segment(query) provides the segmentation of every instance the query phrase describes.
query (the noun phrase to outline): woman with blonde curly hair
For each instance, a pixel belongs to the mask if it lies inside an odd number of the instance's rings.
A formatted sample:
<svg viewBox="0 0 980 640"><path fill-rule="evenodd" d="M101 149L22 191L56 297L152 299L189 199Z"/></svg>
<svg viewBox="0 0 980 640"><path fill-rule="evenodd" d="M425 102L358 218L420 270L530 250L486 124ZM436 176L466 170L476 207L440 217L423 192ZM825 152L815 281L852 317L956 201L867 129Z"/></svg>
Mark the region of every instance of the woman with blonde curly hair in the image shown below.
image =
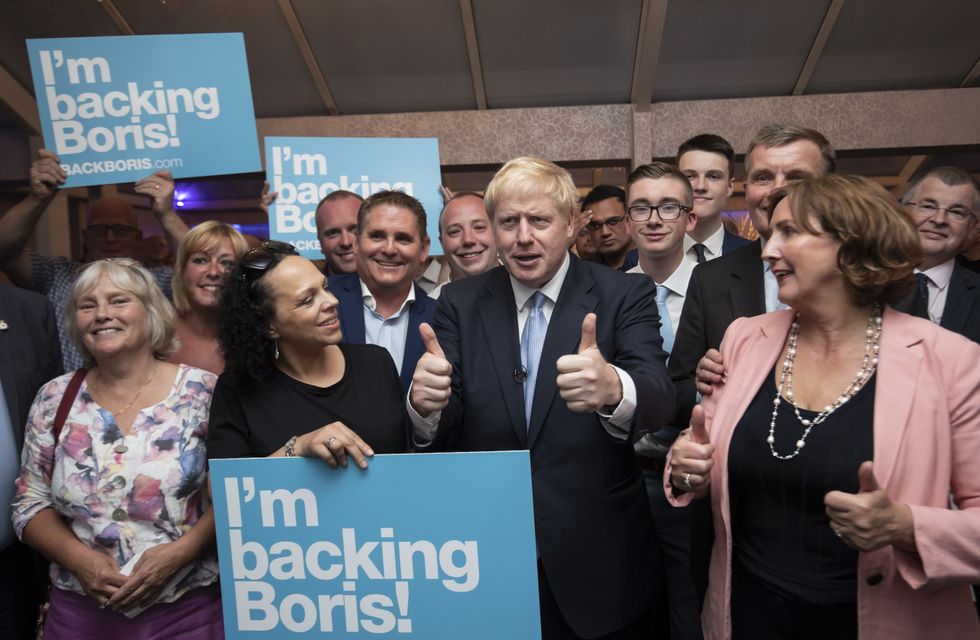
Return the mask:
<svg viewBox="0 0 980 640"><path fill-rule="evenodd" d="M728 370L725 380L695 413L690 427L675 442L668 461L665 490L675 504L709 496L715 531L708 591L702 616L706 639L833 638L894 639L978 637L980 629L968 586L980 580L980 370L980 345L887 306L913 286L913 269L923 257L915 228L890 194L864 177L829 175L791 185L771 196L771 237L762 251L779 283L779 297L790 309L733 322L721 347Z"/></svg>
<svg viewBox="0 0 980 640"><path fill-rule="evenodd" d="M180 349L170 358L171 362L188 364L218 374L224 369L224 359L219 350L218 333L218 307L228 275L248 249L247 241L232 225L215 221L207 221L198 225L186 234L178 247L173 278L173 302L177 311L176 334L181 344Z"/></svg>

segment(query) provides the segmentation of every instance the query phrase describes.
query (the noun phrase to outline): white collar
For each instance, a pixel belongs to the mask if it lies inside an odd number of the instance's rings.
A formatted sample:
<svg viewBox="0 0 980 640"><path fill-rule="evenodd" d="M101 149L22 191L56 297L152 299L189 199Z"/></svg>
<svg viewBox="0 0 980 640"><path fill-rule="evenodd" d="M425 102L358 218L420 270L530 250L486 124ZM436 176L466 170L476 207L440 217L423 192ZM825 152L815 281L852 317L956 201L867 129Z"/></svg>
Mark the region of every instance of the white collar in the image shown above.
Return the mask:
<svg viewBox="0 0 980 640"><path fill-rule="evenodd" d="M509 276L513 291L516 305L518 311L524 308L530 298L536 291L540 291L549 300L555 304L570 266L570 258L568 252L566 252L563 262L553 277L543 286L539 289L533 289L519 282L511 275Z"/></svg>
<svg viewBox="0 0 980 640"><path fill-rule="evenodd" d="M375 298L362 279L358 276L358 281L360 284L363 302L366 307L373 312L376 312L377 303ZM415 287L413 283L409 290L407 297L400 306L398 313L399 315L409 305L416 300Z"/></svg>
<svg viewBox="0 0 980 640"><path fill-rule="evenodd" d="M686 290L696 264L689 260L682 259L678 266L663 283L658 283L654 280L655 284L666 287L671 292L682 297L686 295ZM639 264L626 272L647 275Z"/></svg>
<svg viewBox="0 0 980 640"><path fill-rule="evenodd" d="M718 257L722 255L725 230L723 224L710 236L702 243L710 254L711 257ZM687 254L697 242L697 241L688 235L685 235L684 242L684 250Z"/></svg>
<svg viewBox="0 0 980 640"><path fill-rule="evenodd" d="M956 259L954 258L950 260L923 271L916 269L915 273L924 273L933 283L939 290L945 289L950 282L955 265Z"/></svg>

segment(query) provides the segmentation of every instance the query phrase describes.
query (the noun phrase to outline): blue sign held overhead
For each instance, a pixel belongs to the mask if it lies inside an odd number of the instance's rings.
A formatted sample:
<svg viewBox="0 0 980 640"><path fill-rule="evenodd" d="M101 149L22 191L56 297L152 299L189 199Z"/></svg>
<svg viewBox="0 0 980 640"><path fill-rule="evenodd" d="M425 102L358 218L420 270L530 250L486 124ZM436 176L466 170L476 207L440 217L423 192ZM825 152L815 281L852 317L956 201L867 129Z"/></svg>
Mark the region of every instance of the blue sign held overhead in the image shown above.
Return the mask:
<svg viewBox="0 0 980 640"><path fill-rule="evenodd" d="M27 45L45 146L57 155L69 176L64 186L70 187L136 181L158 170L168 170L177 178L259 171L261 166L243 36L239 33L28 39Z"/></svg>
<svg viewBox="0 0 980 640"><path fill-rule="evenodd" d="M211 460L210 466L220 565L225 631L228 640L332 636L339 638L405 637L429 640L540 639L536 558L528 451L474 453L381 455L372 458L367 469L331 469L320 460L295 458Z"/></svg>
<svg viewBox="0 0 980 640"><path fill-rule="evenodd" d="M351 191L365 198L374 193L387 189L403 191L421 201L427 215L427 231L432 242L430 254L442 254L438 241L438 216L442 208L441 175L437 138L343 138L265 137L266 171L271 190L279 194L269 210L270 238L291 243L307 258L316 259L322 258L316 232L315 213L317 205L327 194L339 190Z"/></svg>

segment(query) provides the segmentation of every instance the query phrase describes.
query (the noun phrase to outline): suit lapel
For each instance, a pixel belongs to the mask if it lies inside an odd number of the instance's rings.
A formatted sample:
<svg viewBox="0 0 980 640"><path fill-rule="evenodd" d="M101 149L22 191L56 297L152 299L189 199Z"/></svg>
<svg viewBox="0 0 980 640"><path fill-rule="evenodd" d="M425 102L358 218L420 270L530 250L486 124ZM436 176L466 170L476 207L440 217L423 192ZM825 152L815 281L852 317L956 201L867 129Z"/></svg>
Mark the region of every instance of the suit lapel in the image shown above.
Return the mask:
<svg viewBox="0 0 980 640"><path fill-rule="evenodd" d="M424 290L416 284L414 286L416 299L409 307L409 321L401 369L401 377L403 388L407 390L413 377L416 365L424 351L423 345L419 331L419 326L429 303Z"/></svg>
<svg viewBox="0 0 980 640"><path fill-rule="evenodd" d="M903 446L905 431L909 427L910 409L918 388L918 376L922 361L922 349L914 348L922 339L907 329L909 320L886 306L883 321L877 375L873 424L874 446L874 464L876 478L883 486L887 486L895 465L899 449Z"/></svg>
<svg viewBox="0 0 980 640"><path fill-rule="evenodd" d="M20 405L20 397L19 388L23 381L18 378L11 348L12 340L25 339L19 328L12 326L7 330L0 332L0 361L8 364L0 368L0 380L2 384L7 408L15 440L20 448L23 443L23 426L26 421L26 412ZM9 310L0 304L0 319L8 320L6 313Z"/></svg>
<svg viewBox="0 0 980 640"><path fill-rule="evenodd" d="M478 301L478 307L487 345L487 351L490 355L506 410L518 441L524 447L527 443L527 432L524 415L522 386L515 381L515 372L521 365L519 345L516 332L517 318L514 296L506 270L501 268L487 281L487 295Z"/></svg>
<svg viewBox="0 0 980 640"><path fill-rule="evenodd" d="M735 280L734 286L729 288L729 299L734 318L741 317L752 317L766 312L763 270L761 259L761 245L756 241L753 249L742 252L739 260L733 263L730 276Z"/></svg>
<svg viewBox="0 0 980 640"><path fill-rule="evenodd" d="M594 285L594 281L586 270L580 269L578 261L573 257L550 319L538 369L528 439L528 448L532 448L551 409L557 395L557 361L562 355L576 353L581 336L582 322L586 314L595 310L599 300L590 292ZM597 323L597 336L601 335L598 331L598 326L609 319L598 318Z"/></svg>
<svg viewBox="0 0 980 640"><path fill-rule="evenodd" d="M356 344L365 344L366 336L364 321L364 312L363 301L360 288L360 281L358 277L345 278L340 288L340 300L343 338L345 342Z"/></svg>
<svg viewBox="0 0 980 640"><path fill-rule="evenodd" d="M944 328L961 334L965 332L970 310L974 303L976 292L974 284L965 278L965 269L958 264L954 268L948 288L947 299L940 325Z"/></svg>

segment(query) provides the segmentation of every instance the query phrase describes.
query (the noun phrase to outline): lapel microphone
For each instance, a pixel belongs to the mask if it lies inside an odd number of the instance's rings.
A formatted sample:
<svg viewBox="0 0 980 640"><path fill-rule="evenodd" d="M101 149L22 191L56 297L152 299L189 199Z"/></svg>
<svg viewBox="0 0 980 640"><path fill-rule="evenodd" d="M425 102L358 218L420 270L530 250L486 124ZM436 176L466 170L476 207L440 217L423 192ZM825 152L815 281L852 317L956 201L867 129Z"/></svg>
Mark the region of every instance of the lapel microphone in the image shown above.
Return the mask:
<svg viewBox="0 0 980 640"><path fill-rule="evenodd" d="M522 365L513 371L514 381L518 384L523 384L527 380L528 376L528 370Z"/></svg>

